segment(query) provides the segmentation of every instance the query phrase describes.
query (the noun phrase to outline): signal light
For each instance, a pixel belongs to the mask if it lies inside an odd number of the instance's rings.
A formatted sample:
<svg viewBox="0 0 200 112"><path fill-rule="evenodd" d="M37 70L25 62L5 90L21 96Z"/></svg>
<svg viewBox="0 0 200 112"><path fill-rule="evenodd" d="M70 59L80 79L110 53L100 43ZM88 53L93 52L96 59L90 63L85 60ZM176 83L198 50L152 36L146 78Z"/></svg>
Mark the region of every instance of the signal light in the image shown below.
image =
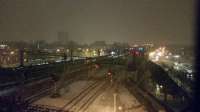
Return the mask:
<svg viewBox="0 0 200 112"><path fill-rule="evenodd" d="M97 64L95 64L95 68L97 68L97 69L101 67Z"/></svg>
<svg viewBox="0 0 200 112"><path fill-rule="evenodd" d="M144 48L140 47L139 50L140 51L144 51Z"/></svg>

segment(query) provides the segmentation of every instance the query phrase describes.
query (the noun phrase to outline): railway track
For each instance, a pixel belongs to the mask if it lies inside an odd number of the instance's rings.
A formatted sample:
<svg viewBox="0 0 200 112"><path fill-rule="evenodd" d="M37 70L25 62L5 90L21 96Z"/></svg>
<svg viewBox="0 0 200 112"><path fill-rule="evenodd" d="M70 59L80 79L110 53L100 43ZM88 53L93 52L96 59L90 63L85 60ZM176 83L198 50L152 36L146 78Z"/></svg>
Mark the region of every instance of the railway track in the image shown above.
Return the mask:
<svg viewBox="0 0 200 112"><path fill-rule="evenodd" d="M104 82L97 81L96 82L92 84L82 91L77 95L75 96L61 108L61 110L65 110L72 111L72 112L78 108L78 106L80 106L84 101L85 100L92 94L93 94L93 92L97 90L103 83Z"/></svg>
<svg viewBox="0 0 200 112"><path fill-rule="evenodd" d="M77 99L81 97L85 97L83 96L86 95L89 91L95 87L96 87L99 82L97 82L97 81L93 83L80 92L77 96L76 94L71 100L70 98L70 102L69 100L61 109L60 107L60 110L64 110L66 107L74 103L75 102L77 102Z"/></svg>
<svg viewBox="0 0 200 112"><path fill-rule="evenodd" d="M83 103L83 104L77 111L78 112L87 112L87 110L91 103L92 104L95 100L103 91L101 90L105 90L109 88L105 86L108 84L106 83L104 84L100 87L101 88L97 90L86 102L87 103ZM75 111L75 112L76 112L76 111Z"/></svg>
<svg viewBox="0 0 200 112"><path fill-rule="evenodd" d="M38 108L39 110L37 111L42 112L44 111L38 111L41 110L47 109L52 110L54 110L54 112L65 112L63 111L72 112L85 112L90 105L91 104L92 104L95 99L102 93L102 90L106 89L106 84L108 84L104 81L95 81L82 90L77 94L72 97L64 106L60 108L56 107L53 108L49 106L41 105L33 105L35 104L30 105L30 109L34 108ZM54 88L49 88L45 90L40 92L37 94L26 99L30 102L33 102L38 99L50 93L48 92L50 91Z"/></svg>
<svg viewBox="0 0 200 112"><path fill-rule="evenodd" d="M65 107L73 103L74 103L75 100L78 100L76 99L81 97L80 96L84 95L90 91L91 91L91 89L95 88L100 83L99 81L95 81L95 82L91 84L84 89L77 95L76 95L68 102L61 108L49 106L47 105L41 105L33 104L29 105L29 108L28 106L27 111L31 110L31 109L36 111L37 109L37 112L44 112L39 110L48 110L50 111L51 110L54 112L65 112ZM49 94L49 92L46 92L50 90L50 89L52 90L53 88L54 87L50 88L49 88L40 92L39 93L27 98L26 100L31 103L45 95Z"/></svg>
<svg viewBox="0 0 200 112"><path fill-rule="evenodd" d="M103 89L105 89L105 83L104 83L101 85L94 91L90 94L89 93L87 98L84 99L86 100L81 101L77 108L75 108L75 112L84 112L84 110L86 110L90 105L90 103L91 105L93 101L99 96Z"/></svg>
<svg viewBox="0 0 200 112"><path fill-rule="evenodd" d="M25 97L25 101L29 101L27 102L32 103L37 100L48 95L51 95L53 90L54 90L55 87L53 85L50 87L46 88L42 90L39 90L39 92L30 96L26 98ZM78 79L77 75L76 77L69 79L68 79L67 83L64 83L61 87L62 89L65 84L65 86L68 85ZM60 89L59 87L58 89Z"/></svg>
<svg viewBox="0 0 200 112"><path fill-rule="evenodd" d="M76 95L68 102L61 108L60 107L60 111L66 110L70 112L79 112L85 109L87 109L86 107L90 106L88 105L90 104L95 100L97 96L101 93L102 89L105 89L105 84L107 83L103 82L97 81L95 82L87 87L87 88L83 90L77 95Z"/></svg>

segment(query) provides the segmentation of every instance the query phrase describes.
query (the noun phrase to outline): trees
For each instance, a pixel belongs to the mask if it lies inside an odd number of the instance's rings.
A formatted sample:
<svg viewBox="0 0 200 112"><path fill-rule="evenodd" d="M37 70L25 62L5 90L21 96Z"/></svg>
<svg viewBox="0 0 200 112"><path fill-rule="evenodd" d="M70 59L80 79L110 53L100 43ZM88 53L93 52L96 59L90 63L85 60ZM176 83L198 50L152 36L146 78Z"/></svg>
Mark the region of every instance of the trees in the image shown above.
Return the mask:
<svg viewBox="0 0 200 112"><path fill-rule="evenodd" d="M78 43L77 43L74 41L69 41L66 45L66 46L69 50L69 53L71 61L73 61L73 55L76 47L77 48L78 47Z"/></svg>
<svg viewBox="0 0 200 112"><path fill-rule="evenodd" d="M147 65L147 63L148 63L146 59L142 57L133 57L131 61L132 61L132 64L135 69L134 73L133 71L133 76L132 76L137 85L145 89L149 89L152 90L154 86L153 85L152 75Z"/></svg>
<svg viewBox="0 0 200 112"><path fill-rule="evenodd" d="M90 46L94 48L102 48L108 45L106 43L105 41L96 41L94 42L90 45Z"/></svg>

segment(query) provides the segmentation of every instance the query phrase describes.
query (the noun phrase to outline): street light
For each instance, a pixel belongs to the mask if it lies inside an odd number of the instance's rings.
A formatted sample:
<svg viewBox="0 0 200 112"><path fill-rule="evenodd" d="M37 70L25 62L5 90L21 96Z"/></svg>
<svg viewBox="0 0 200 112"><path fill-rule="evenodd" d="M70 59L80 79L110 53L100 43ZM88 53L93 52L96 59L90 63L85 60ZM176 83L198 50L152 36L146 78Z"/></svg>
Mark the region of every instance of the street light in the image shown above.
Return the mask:
<svg viewBox="0 0 200 112"><path fill-rule="evenodd" d="M60 52L60 49L57 49L56 52Z"/></svg>
<svg viewBox="0 0 200 112"><path fill-rule="evenodd" d="M149 57L153 57L155 54L155 52L150 52L149 55Z"/></svg>
<svg viewBox="0 0 200 112"><path fill-rule="evenodd" d="M16 52L13 51L11 51L10 54L12 55Z"/></svg>
<svg viewBox="0 0 200 112"><path fill-rule="evenodd" d="M115 53L113 50L111 53L112 57Z"/></svg>
<svg viewBox="0 0 200 112"><path fill-rule="evenodd" d="M176 59L180 58L180 55L174 55L174 58L178 58Z"/></svg>
<svg viewBox="0 0 200 112"><path fill-rule="evenodd" d="M166 59L169 59L169 56L165 56Z"/></svg>
<svg viewBox="0 0 200 112"><path fill-rule="evenodd" d="M114 103L113 112L116 112L116 108L117 102L116 101L117 97L117 93L114 93L113 95L114 99Z"/></svg>
<svg viewBox="0 0 200 112"><path fill-rule="evenodd" d="M160 95L160 87L157 83L156 86L156 95Z"/></svg>

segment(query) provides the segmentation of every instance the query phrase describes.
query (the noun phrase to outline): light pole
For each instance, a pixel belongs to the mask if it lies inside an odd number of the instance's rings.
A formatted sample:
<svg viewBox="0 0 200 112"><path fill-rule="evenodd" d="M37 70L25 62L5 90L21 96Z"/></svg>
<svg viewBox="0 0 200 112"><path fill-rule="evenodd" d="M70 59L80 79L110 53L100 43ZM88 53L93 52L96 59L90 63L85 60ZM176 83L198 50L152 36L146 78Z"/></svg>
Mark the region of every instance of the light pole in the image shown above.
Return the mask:
<svg viewBox="0 0 200 112"><path fill-rule="evenodd" d="M20 54L20 66L23 67L24 65L24 49L22 47L19 52Z"/></svg>
<svg viewBox="0 0 200 112"><path fill-rule="evenodd" d="M113 112L116 112L116 105L117 105L116 101L117 97L117 93L115 93L113 94L114 100Z"/></svg>

